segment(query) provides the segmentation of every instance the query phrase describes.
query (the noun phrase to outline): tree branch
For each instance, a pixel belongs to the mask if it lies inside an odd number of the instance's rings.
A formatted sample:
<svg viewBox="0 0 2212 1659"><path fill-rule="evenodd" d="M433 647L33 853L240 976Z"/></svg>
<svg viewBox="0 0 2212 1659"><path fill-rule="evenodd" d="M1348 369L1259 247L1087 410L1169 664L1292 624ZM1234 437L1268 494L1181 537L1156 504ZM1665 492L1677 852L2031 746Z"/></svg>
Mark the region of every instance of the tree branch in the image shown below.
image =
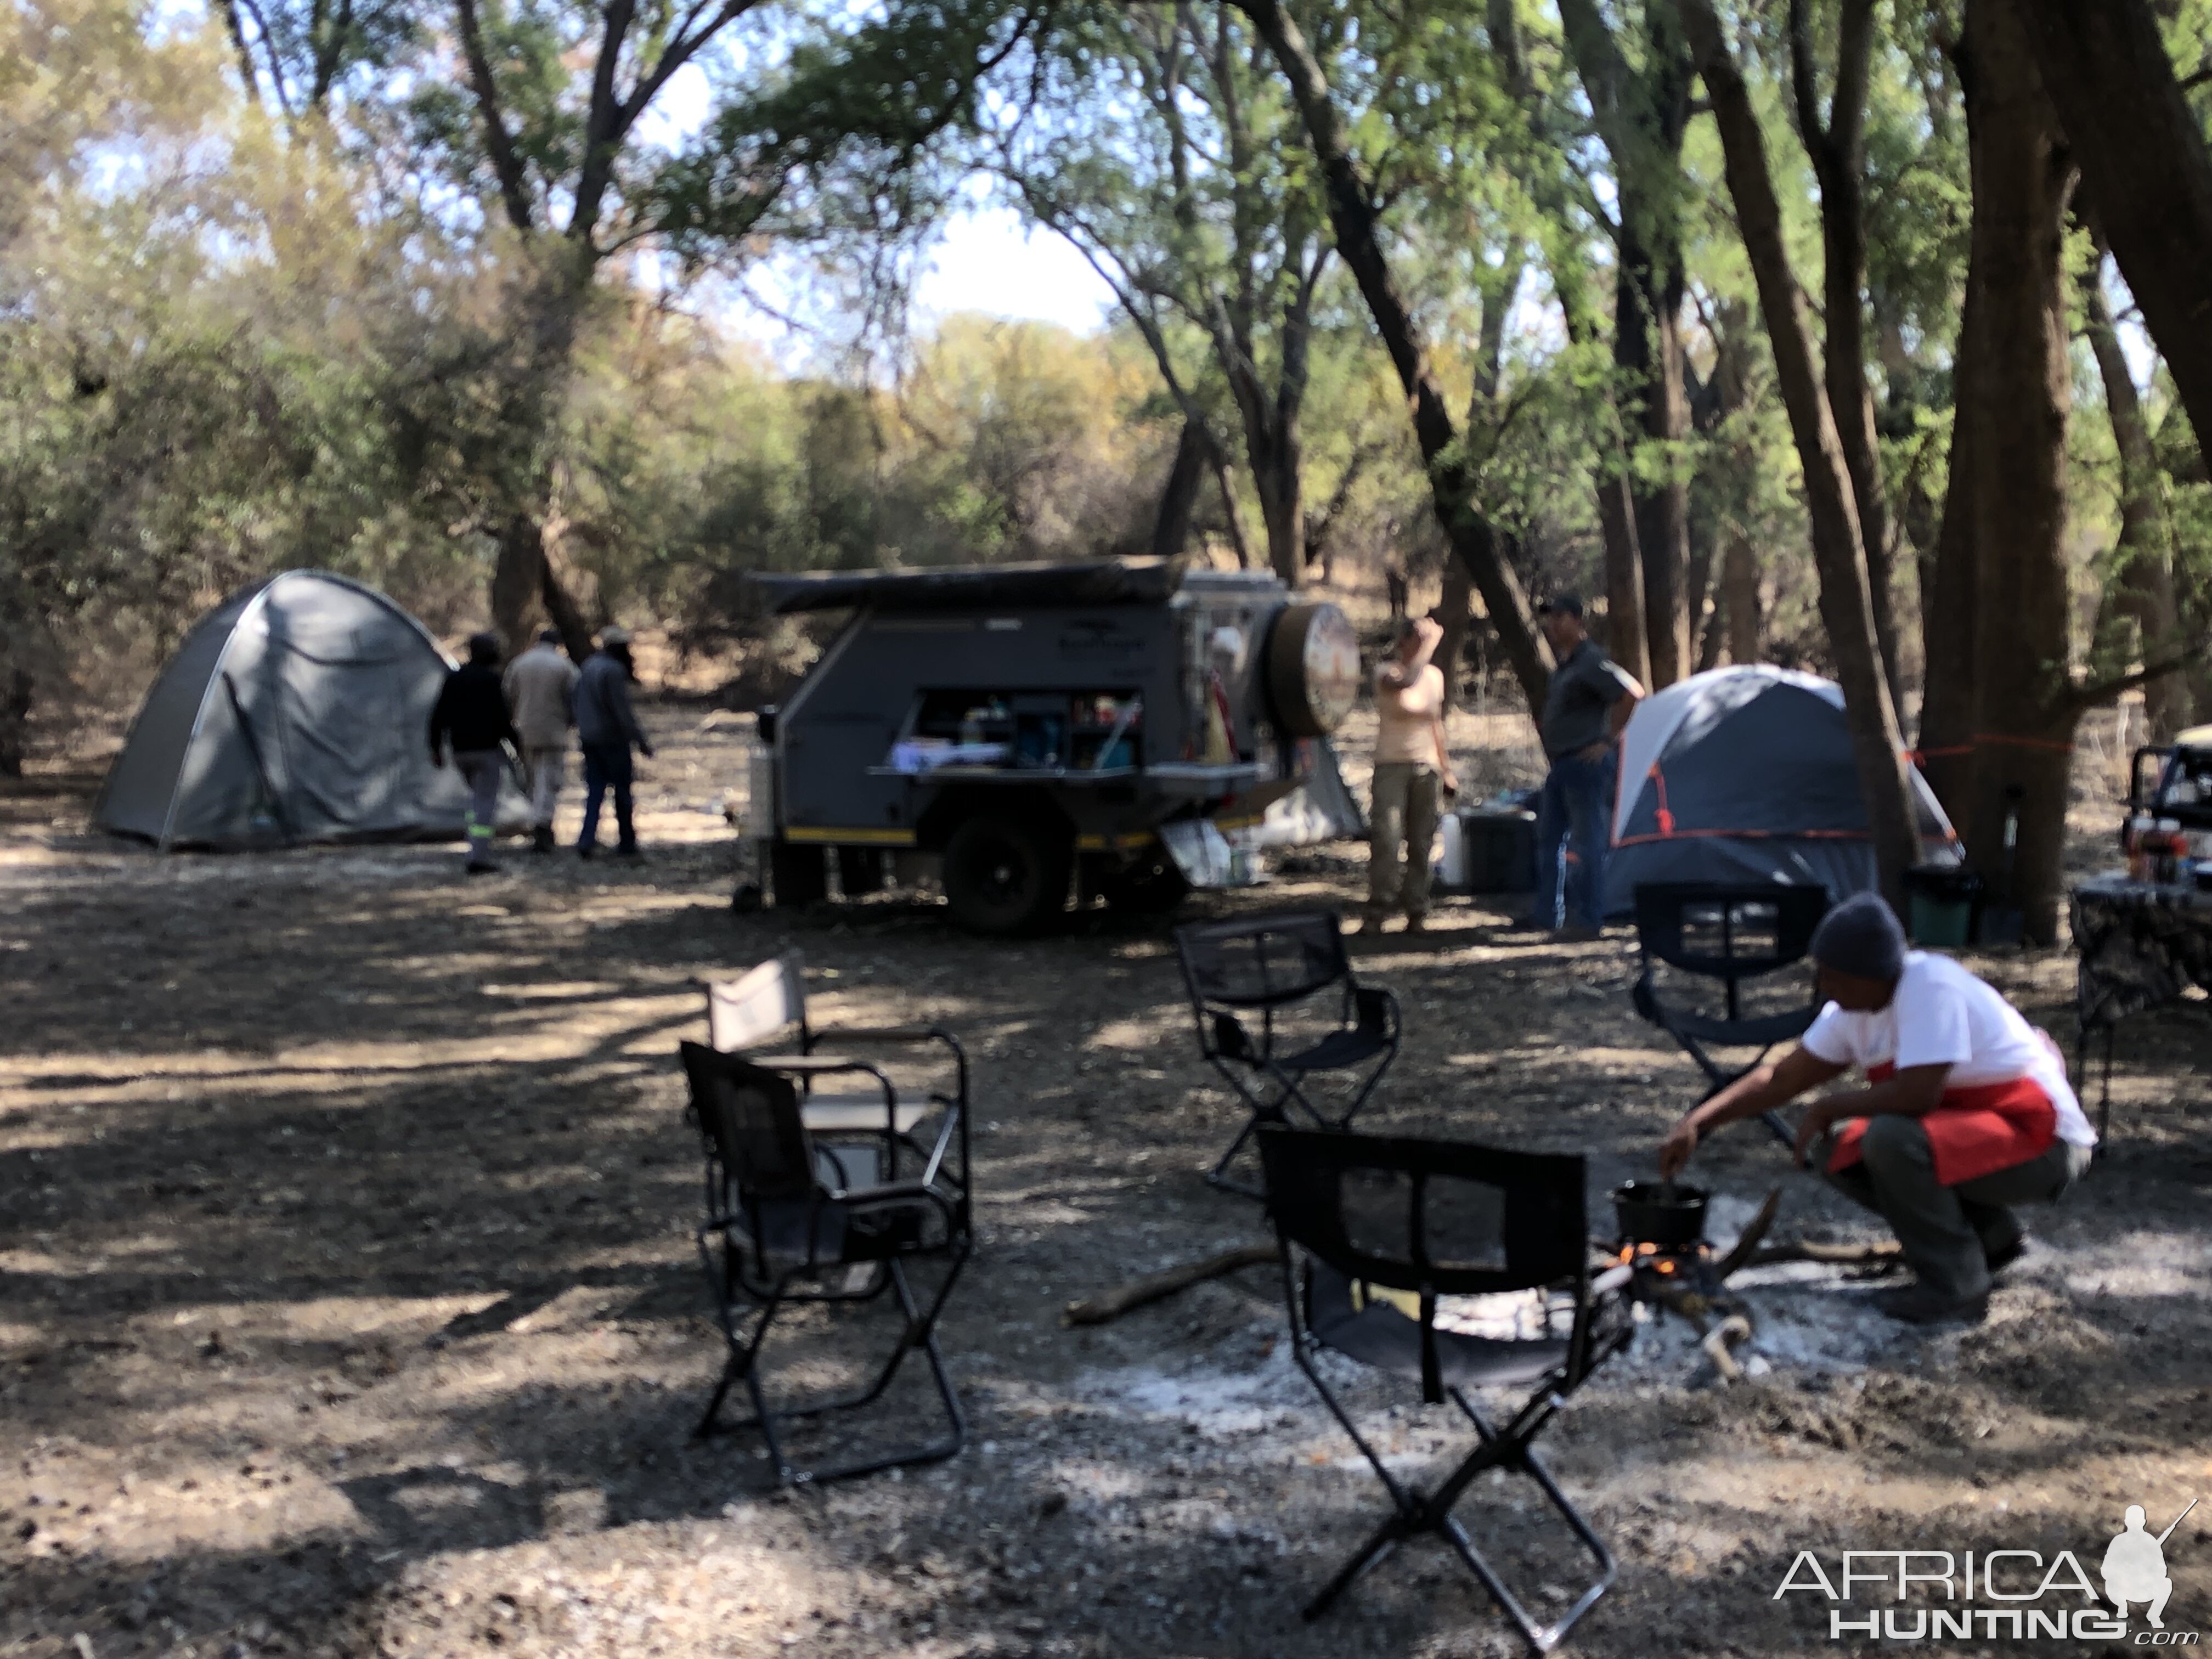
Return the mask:
<svg viewBox="0 0 2212 1659"><path fill-rule="evenodd" d="M526 174L500 107L492 67L486 50L474 0L456 0L458 21L472 89L485 132L485 144L510 222L516 229L527 234L534 229L533 219Z"/></svg>
<svg viewBox="0 0 2212 1659"><path fill-rule="evenodd" d="M2212 646L2212 638L2204 639L2174 654L2128 673L2071 688L2064 699L2065 705L2077 713L2106 702L2125 692L2184 669L2200 659Z"/></svg>
<svg viewBox="0 0 2212 1659"><path fill-rule="evenodd" d="M220 0L220 5L229 35L237 54L247 95L258 107L263 103L258 70L245 33L237 0Z"/></svg>

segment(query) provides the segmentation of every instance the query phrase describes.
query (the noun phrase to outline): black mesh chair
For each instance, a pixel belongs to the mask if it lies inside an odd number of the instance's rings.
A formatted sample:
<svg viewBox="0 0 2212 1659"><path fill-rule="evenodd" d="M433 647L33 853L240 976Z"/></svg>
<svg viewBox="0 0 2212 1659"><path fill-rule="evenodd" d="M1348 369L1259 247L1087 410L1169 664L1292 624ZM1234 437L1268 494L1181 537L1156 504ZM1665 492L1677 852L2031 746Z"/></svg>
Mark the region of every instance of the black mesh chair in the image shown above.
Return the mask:
<svg viewBox="0 0 2212 1659"><path fill-rule="evenodd" d="M1346 1128L1396 1057L1401 1036L1398 1004L1391 992L1358 985L1344 946L1340 917L1333 911L1302 911L1179 927L1175 933L1178 956L1195 1016L1200 1051L1248 1106L1248 1121L1207 1176L1210 1184L1253 1198L1263 1196L1259 1188L1231 1179L1227 1171L1258 1125L1286 1122L1294 1106L1318 1127ZM1341 1078L1317 1103L1307 1079L1331 1073Z"/></svg>
<svg viewBox="0 0 2212 1659"><path fill-rule="evenodd" d="M1295 1358L1390 1494L1395 1510L1303 1611L1309 1621L1322 1616L1359 1576L1398 1542L1429 1533L1443 1537L1539 1652L1550 1650L1612 1584L1615 1566L1606 1546L1556 1485L1531 1443L1576 1390L1633 1336L1626 1265L1593 1278L1585 1218L1583 1159L1429 1139L1324 1133L1266 1125L1258 1133L1271 1218L1278 1233ZM1530 1478L1595 1561L1598 1577L1554 1623L1540 1626L1478 1550L1453 1512L1478 1477L1493 1468ZM1315 1362L1322 1349L1419 1385L1425 1403L1452 1402L1472 1425L1478 1443L1438 1485L1425 1492L1396 1477L1359 1430ZM1527 1335L1477 1335L1438 1327L1439 1298L1544 1290L1541 1329ZM1480 1388L1528 1389L1523 1401L1501 1425L1486 1418L1468 1395Z"/></svg>
<svg viewBox="0 0 2212 1659"><path fill-rule="evenodd" d="M965 1423L933 1328L973 1245L969 1200L964 1182L952 1182L941 1157L902 1176L896 1136L836 1146L819 1144L806 1126L793 1073L812 1066L825 1073L874 1071L866 1061L780 1060L774 1069L688 1041L681 1046L694 1118L705 1142L708 1216L696 1234L729 1356L696 1432L700 1436L757 1426L783 1485L823 1481L953 1456L964 1444ZM791 1304L876 1304L888 1293L902 1323L895 1346L878 1373L859 1392L772 1412L763 1387L763 1355L778 1313ZM944 1437L922 1445L819 1469L793 1468L777 1434L777 1423L868 1406L883 1396L908 1353L919 1352L929 1367L949 1425ZM720 1413L730 1389L741 1381L754 1410L744 1421L723 1423ZM908 1269L926 1261L942 1273L933 1292L918 1297Z"/></svg>
<svg viewBox="0 0 2212 1659"><path fill-rule="evenodd" d="M1705 1073L1709 1085L1700 1101L1711 1097L1761 1062L1774 1046L1802 1036L1820 1012L1820 999L1808 988L1809 1000L1774 1012L1753 1015L1744 1012L1744 987L1805 961L1813 933L1829 906L1826 890L1819 885L1766 884L1647 884L1634 889L1641 969L1631 994L1638 1015L1670 1034ZM1661 963L1680 973L1720 982L1722 993L1717 1012L1670 1004L1661 996L1654 967ZM1756 1049L1754 1059L1733 1070L1714 1059L1711 1048ZM1795 1138L1776 1113L1767 1112L1763 1121L1787 1145Z"/></svg>

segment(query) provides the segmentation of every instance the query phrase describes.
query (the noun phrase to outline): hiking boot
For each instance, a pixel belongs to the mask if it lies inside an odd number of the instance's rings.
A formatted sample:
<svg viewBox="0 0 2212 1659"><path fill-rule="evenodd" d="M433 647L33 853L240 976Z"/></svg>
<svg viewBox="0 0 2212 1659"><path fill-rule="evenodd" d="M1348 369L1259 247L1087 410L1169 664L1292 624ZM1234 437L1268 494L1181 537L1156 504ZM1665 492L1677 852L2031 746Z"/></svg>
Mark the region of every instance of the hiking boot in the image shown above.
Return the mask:
<svg viewBox="0 0 2212 1659"><path fill-rule="evenodd" d="M556 843L554 832L550 825L542 825L536 828L533 833L532 845L534 852L540 854L547 854L555 851Z"/></svg>
<svg viewBox="0 0 2212 1659"><path fill-rule="evenodd" d="M2008 1243L1994 1248L1984 1243L1984 1258L1989 1271L1993 1276L2019 1261L2027 1250L2027 1238L2024 1233L2016 1235Z"/></svg>
<svg viewBox="0 0 2212 1659"><path fill-rule="evenodd" d="M641 849L636 842L619 844L614 851L615 857L627 860L636 860L641 858Z"/></svg>
<svg viewBox="0 0 2212 1659"><path fill-rule="evenodd" d="M1419 934L1426 932L1426 923L1425 915L1407 915L1404 931L1410 934Z"/></svg>
<svg viewBox="0 0 2212 1659"><path fill-rule="evenodd" d="M576 849L580 860L587 861L593 858L596 849L592 843L580 843Z"/></svg>
<svg viewBox="0 0 2212 1659"><path fill-rule="evenodd" d="M472 876L495 873L498 872L500 867L495 862L471 860L465 867L467 874Z"/></svg>
<svg viewBox="0 0 2212 1659"><path fill-rule="evenodd" d="M1954 1322L1978 1323L1987 1316L1988 1291L1966 1297L1956 1297L1931 1286L1917 1284L1880 1292L1873 1298L1875 1307L1885 1315L1901 1322L1920 1325Z"/></svg>

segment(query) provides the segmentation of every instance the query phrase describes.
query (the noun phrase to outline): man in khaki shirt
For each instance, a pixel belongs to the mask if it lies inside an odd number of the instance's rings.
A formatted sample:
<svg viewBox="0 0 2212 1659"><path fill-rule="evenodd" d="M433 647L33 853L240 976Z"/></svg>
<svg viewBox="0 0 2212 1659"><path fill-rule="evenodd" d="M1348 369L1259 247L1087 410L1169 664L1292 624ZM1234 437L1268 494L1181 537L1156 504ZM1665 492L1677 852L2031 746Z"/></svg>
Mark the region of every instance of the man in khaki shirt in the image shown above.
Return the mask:
<svg viewBox="0 0 2212 1659"><path fill-rule="evenodd" d="M1393 653L1375 672L1375 690L1378 721L1372 784L1370 893L1361 931L1379 932L1388 916L1402 903L1408 933L1424 929L1430 893L1430 853L1438 819L1439 788L1455 792L1457 785L1447 757L1443 722L1447 690L1443 674L1431 660L1443 630L1433 620L1425 617L1400 623Z"/></svg>
<svg viewBox="0 0 2212 1659"><path fill-rule="evenodd" d="M553 824L574 720L571 696L580 670L561 652L557 630L549 627L542 631L536 646L511 662L505 675L506 691L521 741L522 757L531 790L534 851L550 854L555 844Z"/></svg>

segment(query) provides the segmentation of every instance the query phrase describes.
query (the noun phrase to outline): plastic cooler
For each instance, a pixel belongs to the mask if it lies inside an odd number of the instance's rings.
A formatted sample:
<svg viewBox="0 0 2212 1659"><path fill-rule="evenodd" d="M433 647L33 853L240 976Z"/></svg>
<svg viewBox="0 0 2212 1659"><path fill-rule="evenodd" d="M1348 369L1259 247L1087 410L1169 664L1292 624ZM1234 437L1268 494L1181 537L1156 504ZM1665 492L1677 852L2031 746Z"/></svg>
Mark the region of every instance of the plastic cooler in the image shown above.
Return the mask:
<svg viewBox="0 0 2212 1659"><path fill-rule="evenodd" d="M1948 949L1964 948L1972 941L1975 912L1982 894L1982 879L1972 871L1956 865L1921 865L1906 871L1904 880L1907 905L1906 927L1909 938L1916 945Z"/></svg>

